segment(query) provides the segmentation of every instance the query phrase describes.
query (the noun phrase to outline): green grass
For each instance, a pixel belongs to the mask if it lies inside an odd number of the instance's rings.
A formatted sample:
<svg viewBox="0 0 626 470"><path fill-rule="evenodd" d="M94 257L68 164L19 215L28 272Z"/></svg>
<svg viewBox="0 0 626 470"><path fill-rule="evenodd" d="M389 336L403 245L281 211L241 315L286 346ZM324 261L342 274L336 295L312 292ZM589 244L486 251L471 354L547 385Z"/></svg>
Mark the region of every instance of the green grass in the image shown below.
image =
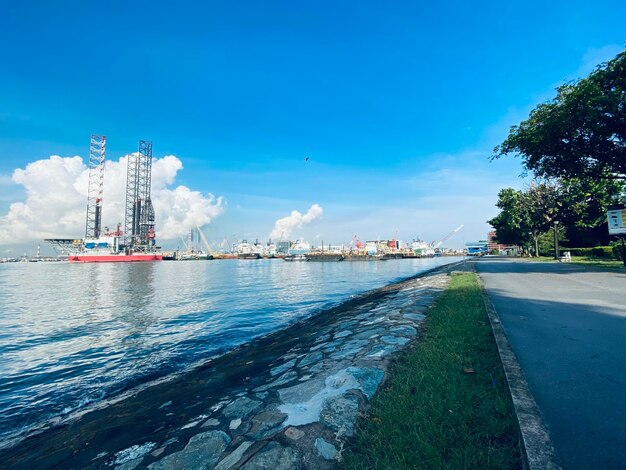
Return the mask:
<svg viewBox="0 0 626 470"><path fill-rule="evenodd" d="M360 421L356 438L345 453L344 468L348 469L503 468L521 468L519 441L512 403L506 384L476 275L472 273L454 274L448 288L429 312L423 334L415 346L395 363L383 390L373 399L368 416ZM471 375L463 372L470 367L476 372Z"/></svg>
<svg viewBox="0 0 626 470"><path fill-rule="evenodd" d="M624 265L623 261L617 260L608 260L599 258L595 258L581 257L575 256L577 257L573 257L571 262L577 264L595 266L599 267L614 268L624 269Z"/></svg>
<svg viewBox="0 0 626 470"><path fill-rule="evenodd" d="M572 256L570 263L574 264L591 266L615 269L624 269L623 261L617 260L610 260L602 258L598 258L579 256ZM542 256L538 258L526 258L530 261L555 261L553 257Z"/></svg>

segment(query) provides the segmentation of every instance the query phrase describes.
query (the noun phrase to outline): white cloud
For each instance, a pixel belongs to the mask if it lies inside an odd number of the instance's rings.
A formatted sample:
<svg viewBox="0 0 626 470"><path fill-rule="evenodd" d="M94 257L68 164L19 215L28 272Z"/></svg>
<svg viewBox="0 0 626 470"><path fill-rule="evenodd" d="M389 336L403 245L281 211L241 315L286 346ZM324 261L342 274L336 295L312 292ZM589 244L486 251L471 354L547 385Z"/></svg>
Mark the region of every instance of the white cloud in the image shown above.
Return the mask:
<svg viewBox="0 0 626 470"><path fill-rule="evenodd" d="M189 229L195 225L202 226L208 224L217 216L223 212L224 204L223 197L216 198L212 194L204 195L198 191L193 191L185 186L179 186L172 190L165 188L154 193L154 205L157 216L157 224L160 220L160 225L157 225L157 236L164 239L172 239L180 237L188 233Z"/></svg>
<svg viewBox="0 0 626 470"><path fill-rule="evenodd" d="M275 223L274 228L270 234L270 238L288 238L294 229L301 228L306 225L319 218L323 215L323 209L317 204L313 204L304 215L294 209L289 216L279 219Z"/></svg>
<svg viewBox="0 0 626 470"><path fill-rule="evenodd" d="M50 158L29 163L24 169L20 168L13 171L12 182L25 188L26 197L24 201L14 202L10 205L8 213L0 217L0 244L13 244L48 238L81 237L84 233L85 225L88 170L81 156L69 157L51 156ZM181 162L175 155L153 160L152 183L152 198L155 209L157 239L172 239L184 235L193 226L207 224L223 212L225 203L223 198L194 191L184 186L170 187L174 182L177 174L183 167ZM128 156L123 156L118 161L110 160L106 162L104 181L103 216L103 225L113 228L118 222L123 222L126 178Z"/></svg>

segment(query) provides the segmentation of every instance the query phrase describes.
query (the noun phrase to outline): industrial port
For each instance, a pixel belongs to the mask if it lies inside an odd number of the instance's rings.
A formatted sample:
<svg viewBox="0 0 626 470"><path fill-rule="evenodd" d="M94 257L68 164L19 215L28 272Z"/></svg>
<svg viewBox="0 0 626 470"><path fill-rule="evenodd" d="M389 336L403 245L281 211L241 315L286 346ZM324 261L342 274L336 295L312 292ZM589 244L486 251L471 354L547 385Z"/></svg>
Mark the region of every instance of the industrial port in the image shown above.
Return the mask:
<svg viewBox="0 0 626 470"><path fill-rule="evenodd" d="M41 256L41 248L37 245L37 255L1 258L0 263L25 261L29 262L64 261L85 263L92 262L201 261L224 259L283 259L287 261L331 262L346 261L383 261L391 259L409 259L464 254L458 251L444 248L444 243L462 229L462 224L442 238L428 243L417 237L410 242L397 239L397 235L390 239L382 239L361 241L356 234L349 243L338 245L327 244L313 245L301 239L287 240L281 236L279 240L262 243L257 239L253 242L243 239L232 242L228 248L214 249L200 227L196 225L187 230L187 237L181 237L177 249L165 251L156 245L155 216L151 195L153 154L151 141L139 140L138 151L128 155L126 177L124 222L119 224L112 230L102 224L105 173L106 135L91 134L88 170L87 202L84 238L51 238L43 240L55 250L56 256Z"/></svg>
<svg viewBox="0 0 626 470"><path fill-rule="evenodd" d="M443 244L464 226L461 225L441 239L428 243L417 238L410 242L405 242L396 238L379 240L361 241L355 234L350 243L341 245L321 244L317 246L300 239L294 241L288 240L269 241L261 244L258 239L250 243L247 238L232 244L228 250L214 250L200 227L196 226L188 232L186 239L180 239L183 249L167 251L163 252L163 260L184 260L239 259L253 260L258 259L283 259L287 261L324 261L328 262L347 261L383 261L391 259L422 258L451 255L457 256L464 253L443 248Z"/></svg>

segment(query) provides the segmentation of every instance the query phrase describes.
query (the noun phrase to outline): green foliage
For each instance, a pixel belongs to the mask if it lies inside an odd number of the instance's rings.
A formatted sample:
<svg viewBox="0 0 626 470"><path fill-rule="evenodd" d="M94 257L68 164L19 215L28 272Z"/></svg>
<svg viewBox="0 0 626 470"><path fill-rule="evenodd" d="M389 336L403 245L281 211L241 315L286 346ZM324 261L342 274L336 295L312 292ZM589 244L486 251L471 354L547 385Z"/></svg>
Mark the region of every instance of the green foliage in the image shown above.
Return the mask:
<svg viewBox="0 0 626 470"><path fill-rule="evenodd" d="M590 257L592 252L593 248L564 248L564 251L569 251L572 256L583 256Z"/></svg>
<svg viewBox="0 0 626 470"><path fill-rule="evenodd" d="M537 106L530 114L529 118L511 129L505 141L494 149L493 159L512 153L521 155L526 169L540 177L597 179L626 179L626 50L607 63L600 66L587 77L574 83L561 86L557 90L557 96L551 101Z"/></svg>
<svg viewBox="0 0 626 470"><path fill-rule="evenodd" d="M560 197L563 204L559 220L565 225L578 228L592 228L606 222L606 212L609 206L620 203L626 187L624 181L612 180L595 180L576 178L572 179L563 179L559 181L560 189Z"/></svg>
<svg viewBox="0 0 626 470"><path fill-rule="evenodd" d="M508 188L501 190L496 205L503 211L494 218L487 222L496 229L496 238L500 243L527 246L531 240L534 244L534 254L539 253L539 237L551 228L558 216L562 203L560 196L558 183L547 181L545 182L533 182L524 192Z"/></svg>
<svg viewBox="0 0 626 470"><path fill-rule="evenodd" d="M555 256L554 249L554 228L552 227L551 229L539 236L538 243L539 248L539 252L541 256L548 256L552 258ZM568 250L562 246L567 242L564 235L565 231L562 227L559 227L557 236L560 249L560 253Z"/></svg>
<svg viewBox="0 0 626 470"><path fill-rule="evenodd" d="M609 206L618 203L624 191L625 182L614 180L595 181L582 179L557 180L531 183L529 187L522 191L506 188L499 192L497 205L502 210L497 216L488 222L495 228L497 240L501 243L523 246L534 244L535 253L554 255L553 228L554 222L558 221L559 231L565 230L568 238L572 238L582 245L589 244L607 243L609 239L606 224L606 212ZM558 238L563 241L566 233L561 233ZM550 237L542 237L547 233L551 233Z"/></svg>
<svg viewBox="0 0 626 470"><path fill-rule="evenodd" d="M495 227L499 238L524 246L525 232L529 232L536 251L547 252L547 246L542 246L540 239L555 219L567 229L567 235L574 243L591 246L598 243L607 243L609 239L606 229L606 213L609 206L626 202L626 51L622 51L612 60L597 67L588 77L559 87L555 98L536 107L525 121L512 127L507 138L494 149L493 159L512 153L521 156L526 170L541 178L555 178L556 183L533 184L527 191L516 193L516 206L506 205L501 190L498 207L504 210L489 222Z"/></svg>
<svg viewBox="0 0 626 470"><path fill-rule="evenodd" d="M534 237L545 232L551 228L554 222L558 217L562 203L560 192L560 188L556 182L533 182L524 193L524 199L527 209L530 222L530 227Z"/></svg>
<svg viewBox="0 0 626 470"><path fill-rule="evenodd" d="M609 258L609 259L613 258L613 247L609 246L600 246L592 248L592 256L602 258Z"/></svg>
<svg viewBox="0 0 626 470"><path fill-rule="evenodd" d="M494 218L487 222L494 227L496 231L496 239L499 243L507 245L515 245L524 246L528 244L530 240L530 236L529 223L523 201L523 192L511 188L501 189L498 195L498 201L496 205L502 211Z"/></svg>

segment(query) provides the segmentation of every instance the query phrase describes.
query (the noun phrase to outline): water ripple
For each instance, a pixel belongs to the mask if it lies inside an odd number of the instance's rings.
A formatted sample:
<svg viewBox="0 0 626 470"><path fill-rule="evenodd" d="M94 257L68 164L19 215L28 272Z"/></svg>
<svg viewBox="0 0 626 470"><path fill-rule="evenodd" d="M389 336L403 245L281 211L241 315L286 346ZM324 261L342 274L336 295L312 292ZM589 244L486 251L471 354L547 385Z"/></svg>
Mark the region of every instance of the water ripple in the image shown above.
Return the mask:
<svg viewBox="0 0 626 470"><path fill-rule="evenodd" d="M456 259L447 258L423 260L393 260L382 262L308 263L286 263L280 260L239 260L178 263L174 262L113 264L22 263L0 265L0 440L43 420L64 414L143 382L175 372L304 318L320 310L347 300L353 296Z"/></svg>

